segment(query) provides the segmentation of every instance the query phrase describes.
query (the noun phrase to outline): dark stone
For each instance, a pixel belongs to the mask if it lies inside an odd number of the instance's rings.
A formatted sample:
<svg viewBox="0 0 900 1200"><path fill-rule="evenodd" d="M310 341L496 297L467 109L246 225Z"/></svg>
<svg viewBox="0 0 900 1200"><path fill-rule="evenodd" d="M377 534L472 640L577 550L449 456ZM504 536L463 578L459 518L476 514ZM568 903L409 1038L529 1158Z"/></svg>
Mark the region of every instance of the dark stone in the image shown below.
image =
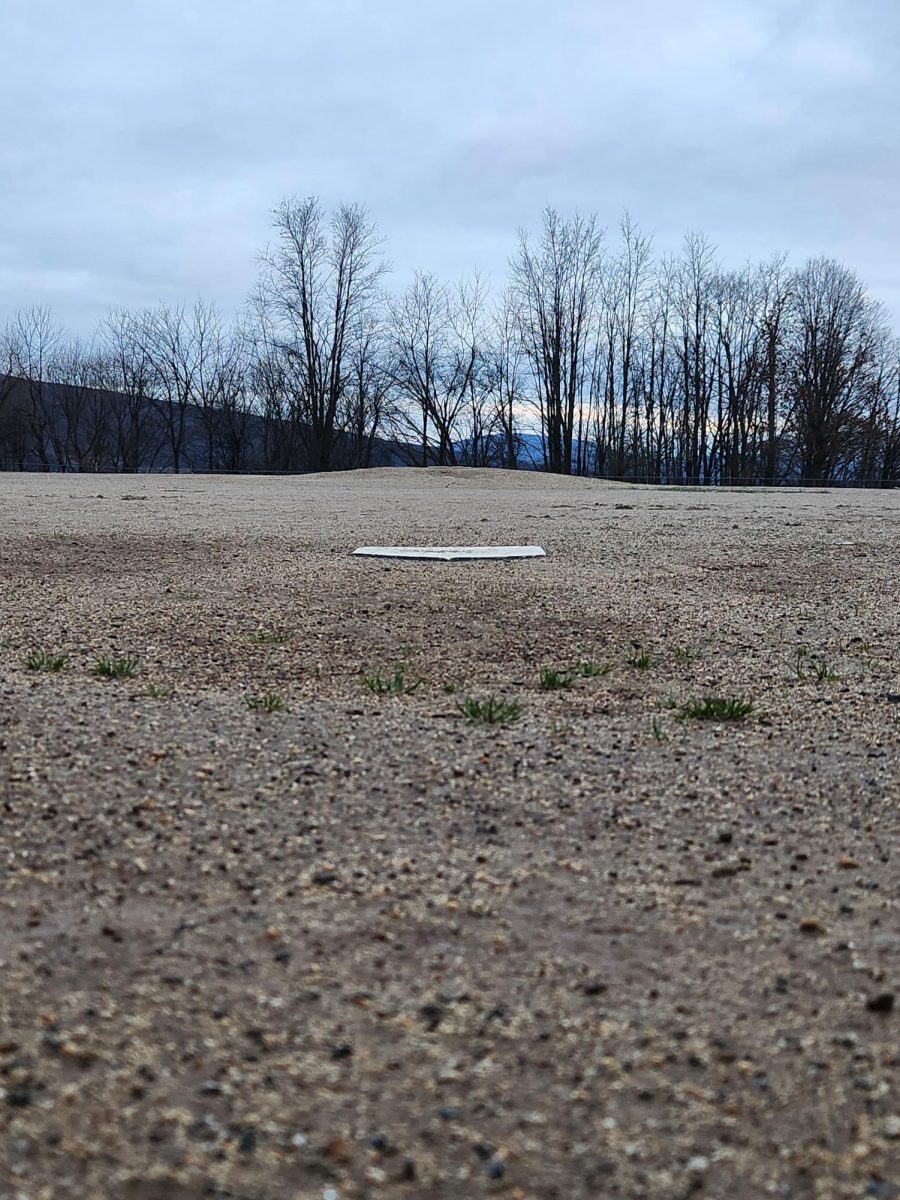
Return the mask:
<svg viewBox="0 0 900 1200"><path fill-rule="evenodd" d="M497 1160L490 1164L488 1173L490 1178L498 1180L504 1177L505 1171L505 1167L503 1161Z"/></svg>
<svg viewBox="0 0 900 1200"><path fill-rule="evenodd" d="M605 993L608 989L606 984L598 980L594 980L584 984L582 989L585 995L590 996L597 996Z"/></svg>
<svg viewBox="0 0 900 1200"><path fill-rule="evenodd" d="M242 1154L249 1155L254 1154L257 1144L257 1135L255 1130L251 1128L245 1130L241 1136L239 1143L239 1150Z"/></svg>
<svg viewBox="0 0 900 1200"><path fill-rule="evenodd" d="M895 1000L895 995L891 992L884 992L869 998L866 1003L867 1010L874 1013L883 1014L888 1014L893 1011Z"/></svg>
<svg viewBox="0 0 900 1200"><path fill-rule="evenodd" d="M31 1095L29 1091L24 1089L11 1090L7 1095L7 1103L13 1107L27 1107L31 1102Z"/></svg>
<svg viewBox="0 0 900 1200"><path fill-rule="evenodd" d="M420 1014L427 1023L429 1031L434 1031L438 1026L444 1014L444 1010L441 1005L434 1003L427 1003L420 1008Z"/></svg>

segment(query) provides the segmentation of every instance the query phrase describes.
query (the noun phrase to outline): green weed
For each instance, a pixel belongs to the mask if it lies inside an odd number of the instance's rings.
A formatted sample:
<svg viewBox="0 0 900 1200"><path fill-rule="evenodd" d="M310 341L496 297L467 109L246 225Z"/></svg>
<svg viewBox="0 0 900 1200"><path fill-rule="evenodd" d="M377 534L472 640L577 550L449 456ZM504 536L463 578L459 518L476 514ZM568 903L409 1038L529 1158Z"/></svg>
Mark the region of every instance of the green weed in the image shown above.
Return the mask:
<svg viewBox="0 0 900 1200"><path fill-rule="evenodd" d="M655 662L650 653L644 647L638 647L635 652L627 661L628 665L636 669L648 669L654 666Z"/></svg>
<svg viewBox="0 0 900 1200"><path fill-rule="evenodd" d="M569 668L560 669L548 668L541 668L539 676L539 685L542 690L556 690L570 687L577 676L576 670Z"/></svg>
<svg viewBox="0 0 900 1200"><path fill-rule="evenodd" d="M515 700L505 700L491 694L481 699L467 695L459 701L457 706L461 714L470 722L489 725L501 725L510 723L518 719L521 714L521 704Z"/></svg>
<svg viewBox="0 0 900 1200"><path fill-rule="evenodd" d="M745 718L752 713L754 707L753 702L739 698L707 697L692 699L683 704L681 710L683 715L689 719L700 720L733 721Z"/></svg>
<svg viewBox="0 0 900 1200"><path fill-rule="evenodd" d="M610 668L609 664L600 664L593 661L586 661L581 663L574 669L578 675L587 678L604 676L609 673Z"/></svg>
<svg viewBox="0 0 900 1200"><path fill-rule="evenodd" d="M795 674L798 680L813 678L817 683L837 681L839 677L824 660L812 658L807 648L802 646L796 649L792 665Z"/></svg>
<svg viewBox="0 0 900 1200"><path fill-rule="evenodd" d="M246 697L246 703L249 709L256 711L262 711L269 713L279 712L285 710L285 703L283 698L273 693L266 693L259 695L250 695Z"/></svg>
<svg viewBox="0 0 900 1200"><path fill-rule="evenodd" d="M420 684L420 680L411 681L407 678L405 666L401 663L396 665L392 675L384 676L379 673L363 674L361 678L363 685L376 695L404 695L413 692Z"/></svg>
<svg viewBox="0 0 900 1200"><path fill-rule="evenodd" d="M103 678L114 679L129 678L134 676L139 671L141 660L133 655L119 658L102 657L96 661L93 670L95 675Z"/></svg>
<svg viewBox="0 0 900 1200"><path fill-rule="evenodd" d="M67 662L67 656L63 654L57 654L43 650L32 650L24 660L24 664L27 669L32 671L59 672L64 668Z"/></svg>

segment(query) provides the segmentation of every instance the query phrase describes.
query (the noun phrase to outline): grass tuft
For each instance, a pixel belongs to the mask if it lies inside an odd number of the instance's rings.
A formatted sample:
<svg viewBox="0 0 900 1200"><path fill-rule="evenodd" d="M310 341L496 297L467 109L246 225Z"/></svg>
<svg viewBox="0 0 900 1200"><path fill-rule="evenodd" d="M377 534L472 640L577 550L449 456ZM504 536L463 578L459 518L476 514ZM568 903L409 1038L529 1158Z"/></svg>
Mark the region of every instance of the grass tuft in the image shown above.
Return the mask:
<svg viewBox="0 0 900 1200"><path fill-rule="evenodd" d="M490 725L501 725L510 723L518 719L521 714L521 704L516 700L507 700L491 695L481 698L467 696L458 701L457 707L462 715L471 723Z"/></svg>
<svg viewBox="0 0 900 1200"><path fill-rule="evenodd" d="M542 690L556 690L570 687L574 682L577 676L576 670L572 668L557 669L553 668L541 668L539 678L539 685Z"/></svg>
<svg viewBox="0 0 900 1200"><path fill-rule="evenodd" d="M838 681L839 677L824 660L815 659L811 657L809 651L805 646L797 647L793 663L793 670L798 680L809 678L814 678L817 683Z"/></svg>
<svg viewBox="0 0 900 1200"><path fill-rule="evenodd" d="M112 679L129 678L137 674L141 661L137 656L126 656L118 658L102 657L96 661L93 670L95 675L104 678Z"/></svg>
<svg viewBox="0 0 900 1200"><path fill-rule="evenodd" d="M610 668L609 664L600 664L593 661L586 661L579 664L575 669L578 675L586 678L590 678L604 676L609 672Z"/></svg>
<svg viewBox="0 0 900 1200"><path fill-rule="evenodd" d="M689 719L700 720L733 721L745 718L752 713L754 706L751 701L732 697L728 698L707 696L697 699L691 699L684 703L681 710L683 715Z"/></svg>
<svg viewBox="0 0 900 1200"><path fill-rule="evenodd" d="M285 710L285 703L283 698L273 693L266 693L259 695L250 695L246 697L246 702L249 709L256 711L263 711L267 713L279 712Z"/></svg>
<svg viewBox="0 0 900 1200"><path fill-rule="evenodd" d="M420 680L411 681L406 677L406 667L402 663L396 665L392 675L384 676L377 672L369 674L363 674L361 678L362 684L376 695L404 695L413 692L420 684Z"/></svg>
<svg viewBox="0 0 900 1200"><path fill-rule="evenodd" d="M592 678L606 675L610 669L608 664L599 664L593 661L584 661L575 665L559 668L541 668L539 678L539 687L544 690L556 690L569 687L579 678Z"/></svg>
<svg viewBox="0 0 900 1200"><path fill-rule="evenodd" d="M251 641L257 644L285 644L291 639L292 635L290 631L282 631L260 630L255 632L251 636Z"/></svg>
<svg viewBox="0 0 900 1200"><path fill-rule="evenodd" d="M638 647L633 655L627 661L628 665L636 669L649 669L655 665L654 660L649 651L642 647Z"/></svg>
<svg viewBox="0 0 900 1200"><path fill-rule="evenodd" d="M67 656L63 654L57 654L43 650L32 650L23 661L26 669L34 671L57 672L62 670L67 662Z"/></svg>

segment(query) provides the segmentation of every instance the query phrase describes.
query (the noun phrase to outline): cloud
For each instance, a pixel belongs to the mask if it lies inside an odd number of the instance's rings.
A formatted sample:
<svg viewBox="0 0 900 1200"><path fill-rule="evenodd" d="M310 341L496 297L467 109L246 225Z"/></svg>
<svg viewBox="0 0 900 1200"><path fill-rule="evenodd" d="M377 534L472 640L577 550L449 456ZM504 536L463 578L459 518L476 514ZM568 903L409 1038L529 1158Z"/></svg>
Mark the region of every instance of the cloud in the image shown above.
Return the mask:
<svg viewBox="0 0 900 1200"><path fill-rule="evenodd" d="M900 318L900 263L896 251L900 191L893 124L898 99L900 12L878 0L860 0L852 7L835 0L702 0L686 9L661 0L493 0L383 0L256 0L252 6L222 5L210 0L97 0L85 9L60 0L37 0L5 21L5 135L0 147L0 321L21 304L46 303L71 327L86 333L105 306L208 297L237 308L252 283L274 205L284 193L365 201L385 233L398 284L419 266L450 274L479 267L499 282L519 225L535 226L546 203L598 212L612 226L626 205L664 249L675 249L685 229L704 228L732 263L785 250L798 260L810 253L835 253L861 274Z"/></svg>

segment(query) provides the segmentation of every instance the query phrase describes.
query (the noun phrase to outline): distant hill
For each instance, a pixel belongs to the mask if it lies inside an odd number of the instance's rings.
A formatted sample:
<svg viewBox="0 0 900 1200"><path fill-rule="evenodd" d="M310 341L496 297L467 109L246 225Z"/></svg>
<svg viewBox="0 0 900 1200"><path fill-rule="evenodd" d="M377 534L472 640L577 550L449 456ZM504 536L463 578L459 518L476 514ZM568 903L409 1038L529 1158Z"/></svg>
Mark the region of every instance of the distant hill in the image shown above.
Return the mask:
<svg viewBox="0 0 900 1200"><path fill-rule="evenodd" d="M255 411L232 411L188 405L182 410L149 395L133 395L67 383L45 382L0 375L0 470L95 472L167 472L302 473L316 468L305 465L306 428L298 423L274 421ZM422 446L386 437L358 439L347 433L339 435L333 467L337 469L422 465ZM542 440L537 434L517 434L517 464L520 469L533 470L543 468ZM497 435L480 444L477 465L508 466L506 442ZM460 441L453 446L458 465L474 465L470 442ZM431 456L427 465L437 465Z"/></svg>
<svg viewBox="0 0 900 1200"><path fill-rule="evenodd" d="M305 428L297 423L276 422L254 411L232 411L188 405L182 410L148 395L133 395L71 384L36 381L0 375L0 470L120 472L162 472L173 471L259 473L304 472ZM381 437L357 439L347 433L339 435L334 467L397 466L418 463L422 454L416 447Z"/></svg>

